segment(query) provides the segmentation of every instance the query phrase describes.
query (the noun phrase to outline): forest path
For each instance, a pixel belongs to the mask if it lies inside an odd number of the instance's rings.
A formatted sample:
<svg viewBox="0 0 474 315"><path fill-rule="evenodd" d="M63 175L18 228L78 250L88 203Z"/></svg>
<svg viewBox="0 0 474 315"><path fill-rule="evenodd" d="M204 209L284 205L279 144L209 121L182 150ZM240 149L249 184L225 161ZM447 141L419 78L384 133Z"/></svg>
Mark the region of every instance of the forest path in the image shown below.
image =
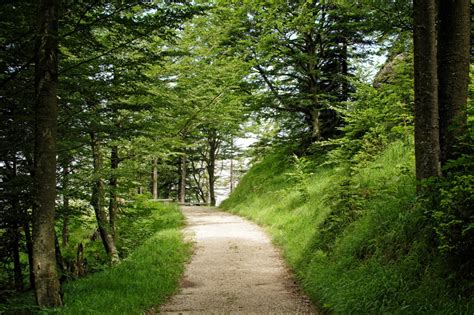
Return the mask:
<svg viewBox="0 0 474 315"><path fill-rule="evenodd" d="M272 244L268 236L257 225L237 216L203 207L182 207L188 225L185 231L195 242L195 252L182 280L180 292L161 308L161 314L314 314L307 298L302 295L294 282L291 274L285 266L278 252Z"/></svg>

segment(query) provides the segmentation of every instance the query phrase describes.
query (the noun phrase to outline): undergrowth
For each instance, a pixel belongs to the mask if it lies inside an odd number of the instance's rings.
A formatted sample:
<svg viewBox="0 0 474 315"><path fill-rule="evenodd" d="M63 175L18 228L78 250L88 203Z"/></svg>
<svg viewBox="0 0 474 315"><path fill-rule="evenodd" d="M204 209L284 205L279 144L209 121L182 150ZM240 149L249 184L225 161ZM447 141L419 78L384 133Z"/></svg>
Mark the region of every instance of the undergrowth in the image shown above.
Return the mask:
<svg viewBox="0 0 474 315"><path fill-rule="evenodd" d="M222 208L247 217L265 226L273 237L275 243L283 249L284 257L296 274L307 293L320 309L339 314L472 314L474 307L470 294L465 289L469 287L468 280L453 282L446 273L446 263L436 242L436 232L432 220L416 195L413 144L406 139L389 142L368 160L353 165L314 163L289 158L283 153L274 153L255 166L246 174L233 194L222 204ZM465 191L457 189L450 196L462 195Z"/></svg>
<svg viewBox="0 0 474 315"><path fill-rule="evenodd" d="M91 241L90 235L95 229L92 224L72 225L70 242L71 246L62 251L64 256L74 255L74 250L78 243L83 243L85 258L87 262L89 274L85 277L77 279L70 278L64 285L64 307L56 310L43 310L39 311L35 304L32 292L15 296L0 307L0 313L11 314L53 313L64 314L141 314L163 303L167 297L177 289L179 279L184 269L185 262L189 259L191 253L189 244L185 243L179 230L183 224L184 218L176 204L163 204L147 200L142 197L122 210L118 224L118 239L117 244L122 260L117 266L111 267L105 263L106 259L100 239Z"/></svg>

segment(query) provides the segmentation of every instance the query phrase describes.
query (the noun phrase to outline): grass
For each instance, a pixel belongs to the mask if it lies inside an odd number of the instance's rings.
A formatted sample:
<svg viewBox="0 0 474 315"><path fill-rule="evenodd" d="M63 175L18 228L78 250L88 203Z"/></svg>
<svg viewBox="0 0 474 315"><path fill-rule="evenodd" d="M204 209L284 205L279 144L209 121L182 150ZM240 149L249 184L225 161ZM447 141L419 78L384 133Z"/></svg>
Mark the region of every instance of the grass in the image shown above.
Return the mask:
<svg viewBox="0 0 474 315"><path fill-rule="evenodd" d="M305 177L293 178L299 165L278 153L269 156L246 174L233 194L222 205L223 209L242 215L264 226L272 236L275 243L283 249L284 257L295 272L307 294L321 310L340 314L472 314L474 310L472 298L461 290L463 284L453 283L443 269L443 265L430 244L432 237L432 232L422 209L418 206L415 192L414 159L412 145L397 140L372 160L350 169L343 167L323 165L312 167Z"/></svg>
<svg viewBox="0 0 474 315"><path fill-rule="evenodd" d="M159 306L172 294L177 290L179 280L184 270L185 263L189 260L191 252L190 244L184 242L180 229L184 222L184 218L177 205L172 204L168 205L140 199L123 210L118 223L119 240L117 246L123 259L117 266L111 267L99 264L106 258L101 247L101 240L91 241L89 237L91 230L89 224L76 225L71 232L71 247L63 251L67 256L69 251L73 253L77 243L82 242L85 246L85 256L89 263L95 264L88 269L96 271L83 278L68 281L64 286L64 308L52 310L39 310L35 305L32 292L11 297L8 302L0 306L0 314L32 314L36 313L45 314L49 313L62 314L142 314L151 309Z"/></svg>
<svg viewBox="0 0 474 315"><path fill-rule="evenodd" d="M178 281L183 271L184 264L189 257L189 247L183 243L181 232L174 229L168 229L157 233L143 244L118 266L70 283L65 287L65 306L59 313L64 314L141 314L154 306L162 304L168 296L176 290Z"/></svg>

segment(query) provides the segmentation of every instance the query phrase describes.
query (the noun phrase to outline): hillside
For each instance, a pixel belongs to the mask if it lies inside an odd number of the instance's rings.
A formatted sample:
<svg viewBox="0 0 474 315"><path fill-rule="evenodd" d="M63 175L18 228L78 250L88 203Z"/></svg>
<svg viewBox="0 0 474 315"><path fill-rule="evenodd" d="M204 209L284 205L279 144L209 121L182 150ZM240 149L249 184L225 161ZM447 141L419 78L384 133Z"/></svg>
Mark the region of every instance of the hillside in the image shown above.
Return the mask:
<svg viewBox="0 0 474 315"><path fill-rule="evenodd" d="M247 173L229 199L222 204L222 208L249 218L266 227L276 244L281 247L288 264L294 270L306 292L321 309L340 314L360 313L397 314L430 313L445 314L466 314L474 311L474 304L465 290L469 289L469 283L456 281L449 272L432 241L432 224L424 209L417 205L415 184L413 145L407 142L395 141L372 160L354 167L327 165L305 158L289 158L286 152L275 152L267 156Z"/></svg>

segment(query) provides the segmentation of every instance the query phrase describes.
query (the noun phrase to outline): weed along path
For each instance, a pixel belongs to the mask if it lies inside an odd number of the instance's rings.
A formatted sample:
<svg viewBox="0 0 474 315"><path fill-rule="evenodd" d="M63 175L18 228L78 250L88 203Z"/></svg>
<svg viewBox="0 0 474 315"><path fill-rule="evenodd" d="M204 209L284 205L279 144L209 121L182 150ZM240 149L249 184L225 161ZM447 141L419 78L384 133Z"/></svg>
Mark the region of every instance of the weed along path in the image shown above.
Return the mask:
<svg viewBox="0 0 474 315"><path fill-rule="evenodd" d="M279 254L261 228L254 224L237 216L202 207L183 207L183 211L187 219L188 225L185 232L195 240L195 252L182 280L180 292L161 308L161 314L314 314L307 298L302 295L293 280L292 276L285 267Z"/></svg>

